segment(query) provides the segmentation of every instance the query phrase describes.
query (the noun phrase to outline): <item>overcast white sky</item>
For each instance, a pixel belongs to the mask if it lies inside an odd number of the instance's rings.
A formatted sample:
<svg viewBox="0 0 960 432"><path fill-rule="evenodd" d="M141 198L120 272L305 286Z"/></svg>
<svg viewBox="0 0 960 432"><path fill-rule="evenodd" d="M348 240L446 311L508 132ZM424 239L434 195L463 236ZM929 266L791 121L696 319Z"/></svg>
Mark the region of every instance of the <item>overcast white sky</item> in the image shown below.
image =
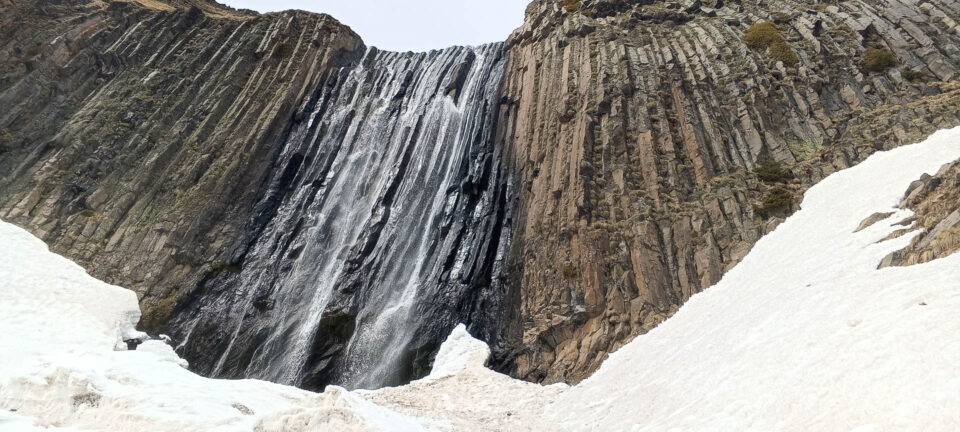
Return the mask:
<svg viewBox="0 0 960 432"><path fill-rule="evenodd" d="M458 45L474 45L505 40L510 33L522 24L524 9L530 0L218 0L235 8L245 8L263 12L299 9L330 14L341 22L349 26L363 38L365 43L383 49L398 51L423 51Z"/></svg>

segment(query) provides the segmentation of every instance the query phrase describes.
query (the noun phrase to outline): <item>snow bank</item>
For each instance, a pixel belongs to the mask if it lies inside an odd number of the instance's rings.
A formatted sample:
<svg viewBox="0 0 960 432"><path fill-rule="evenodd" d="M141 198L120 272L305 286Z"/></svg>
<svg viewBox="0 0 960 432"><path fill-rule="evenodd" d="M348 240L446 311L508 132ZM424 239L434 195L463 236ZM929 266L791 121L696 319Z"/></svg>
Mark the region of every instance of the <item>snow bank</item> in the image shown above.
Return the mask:
<svg viewBox="0 0 960 432"><path fill-rule="evenodd" d="M490 350L459 326L442 346L430 376L402 387L352 392L331 386L322 395L259 381L230 381L201 378L184 369L169 347L152 340L136 351L118 351L139 315L132 292L94 280L74 264L47 251L44 245L21 230L0 222L0 362L0 430L128 430L297 431L330 430L530 430L733 431L810 430L845 431L960 431L960 254L917 266L876 269L881 258L907 244L912 236L884 240L910 212L894 208L911 181L960 157L960 128L937 133L923 143L877 154L854 168L834 174L807 192L801 210L766 237L718 284L693 298L672 318L614 353L593 377L576 386L544 386L518 381L483 368ZM892 216L855 233L860 222L875 212L892 212Z"/></svg>
<svg viewBox="0 0 960 432"><path fill-rule="evenodd" d="M42 242L21 229L0 222L0 364L0 430L88 430L111 431L145 430L156 431L248 431L256 429L281 431L315 430L318 423L346 431L384 430L398 424L407 430L417 430L419 423L337 389L321 395L262 381L248 380L235 381L206 379L189 372L170 347L159 341L147 341L135 351L127 351L123 339L139 336L133 329L140 316L134 292L96 280L71 261L50 252Z"/></svg>
<svg viewBox="0 0 960 432"><path fill-rule="evenodd" d="M883 256L908 244L912 235L884 241L912 212L895 208L910 182L960 157L960 132L959 128L934 134L926 142L878 154L855 167L831 176L807 191L800 211L758 242L745 259L713 287L693 297L675 316L610 356L599 371L556 403L574 408L578 402L590 401L592 416L583 410L561 410L553 420L577 429L597 428L635 431L698 430L960 431L960 254L919 266L876 269ZM855 234L860 222L875 212L893 212L892 216Z"/></svg>

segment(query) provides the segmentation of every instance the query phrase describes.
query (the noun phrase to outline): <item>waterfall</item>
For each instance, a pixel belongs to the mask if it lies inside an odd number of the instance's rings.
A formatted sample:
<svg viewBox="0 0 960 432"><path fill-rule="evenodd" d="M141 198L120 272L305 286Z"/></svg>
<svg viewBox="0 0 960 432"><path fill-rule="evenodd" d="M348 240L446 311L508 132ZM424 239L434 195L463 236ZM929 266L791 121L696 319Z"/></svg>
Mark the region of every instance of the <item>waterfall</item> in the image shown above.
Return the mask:
<svg viewBox="0 0 960 432"><path fill-rule="evenodd" d="M181 314L174 327L183 329L181 351L197 363L202 373L226 377L252 377L317 389L331 382L351 388L371 388L402 383L425 372L431 355L443 336L459 321L479 320L477 312L502 298L499 275L509 236L509 182L503 173L501 151L493 145L505 62L502 43L473 48L459 47L425 53L394 53L370 49L360 64L341 70L304 102L281 153L258 221L264 226L258 239L230 266L201 285L204 292L188 313Z"/></svg>

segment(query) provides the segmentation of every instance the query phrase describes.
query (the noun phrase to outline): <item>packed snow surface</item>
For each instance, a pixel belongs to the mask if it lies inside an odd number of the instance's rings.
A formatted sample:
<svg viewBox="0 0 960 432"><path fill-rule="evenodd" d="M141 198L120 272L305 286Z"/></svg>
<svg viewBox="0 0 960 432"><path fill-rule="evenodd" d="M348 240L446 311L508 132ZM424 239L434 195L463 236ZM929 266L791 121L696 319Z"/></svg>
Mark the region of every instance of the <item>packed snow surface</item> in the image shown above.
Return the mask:
<svg viewBox="0 0 960 432"><path fill-rule="evenodd" d="M140 316L133 292L95 280L73 263L48 251L43 243L19 228L0 222L0 430L130 431L487 430L761 431L780 430L856 431L960 431L960 254L916 266L876 269L883 256L908 244L913 234L887 239L911 213L896 206L910 182L960 157L960 128L941 131L924 142L875 155L855 167L830 176L807 192L800 210L756 244L750 254L715 286L693 297L674 317L613 353L595 375L576 386L542 386L515 380L483 368L490 349L458 327L439 351L432 375L403 387L351 392L331 386L322 395L255 380L234 381L207 379L190 373L167 345L152 340L128 352L122 340L143 336L132 329ZM873 213L891 211L894 215L856 233L859 223Z"/></svg>

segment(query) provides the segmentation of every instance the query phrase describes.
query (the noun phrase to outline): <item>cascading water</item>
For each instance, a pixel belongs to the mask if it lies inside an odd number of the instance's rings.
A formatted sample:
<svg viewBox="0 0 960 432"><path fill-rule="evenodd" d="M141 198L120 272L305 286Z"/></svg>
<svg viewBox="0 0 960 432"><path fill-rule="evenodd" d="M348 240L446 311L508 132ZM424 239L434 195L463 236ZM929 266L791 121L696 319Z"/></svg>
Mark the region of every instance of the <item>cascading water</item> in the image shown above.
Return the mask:
<svg viewBox="0 0 960 432"><path fill-rule="evenodd" d="M401 383L422 374L440 341L458 321L468 322L480 333L495 333L496 317L481 311L499 305L504 296L499 274L510 234L511 189L499 149L494 143L504 65L502 43L475 48L456 48L417 54L368 51L362 62L329 79L304 106L276 165L280 167L269 186L275 192L261 204L262 235L226 269L200 285L205 292L174 324L183 342L181 350L203 373L228 377L255 377L317 389L331 382L353 388L370 388Z"/></svg>

